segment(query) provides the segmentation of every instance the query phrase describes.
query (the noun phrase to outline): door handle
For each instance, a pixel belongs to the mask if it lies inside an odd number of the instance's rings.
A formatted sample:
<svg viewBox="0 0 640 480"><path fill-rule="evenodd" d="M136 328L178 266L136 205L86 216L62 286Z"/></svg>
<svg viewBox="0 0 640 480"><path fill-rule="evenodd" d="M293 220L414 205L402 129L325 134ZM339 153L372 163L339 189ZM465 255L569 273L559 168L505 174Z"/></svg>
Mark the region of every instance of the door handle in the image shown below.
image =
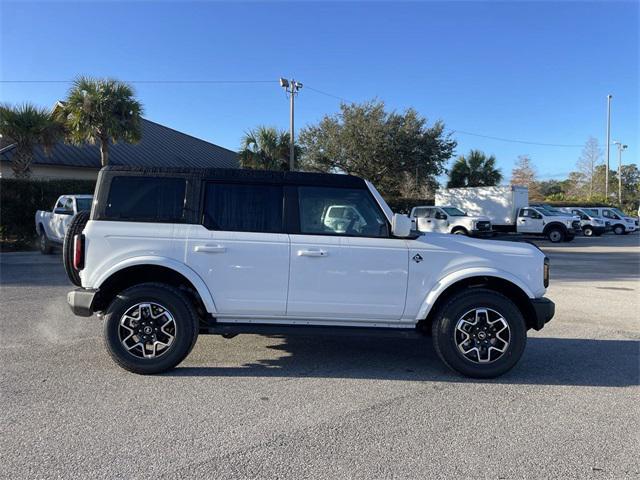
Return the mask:
<svg viewBox="0 0 640 480"><path fill-rule="evenodd" d="M194 249L195 252L212 253L223 253L226 251L226 247L225 247L221 245L197 245Z"/></svg>
<svg viewBox="0 0 640 480"><path fill-rule="evenodd" d="M329 253L324 250L298 250L297 254L299 256L320 257L324 257L328 255L328 254Z"/></svg>

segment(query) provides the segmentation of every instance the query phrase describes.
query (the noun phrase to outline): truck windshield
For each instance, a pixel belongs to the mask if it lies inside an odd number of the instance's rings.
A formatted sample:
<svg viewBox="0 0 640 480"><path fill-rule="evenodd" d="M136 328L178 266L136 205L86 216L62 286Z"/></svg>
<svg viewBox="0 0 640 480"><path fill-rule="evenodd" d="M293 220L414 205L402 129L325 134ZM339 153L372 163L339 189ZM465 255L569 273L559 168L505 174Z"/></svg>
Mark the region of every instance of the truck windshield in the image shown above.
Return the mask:
<svg viewBox="0 0 640 480"><path fill-rule="evenodd" d="M93 199L91 198L77 198L76 200L78 212L83 211L87 211L91 210L92 203Z"/></svg>
<svg viewBox="0 0 640 480"><path fill-rule="evenodd" d="M454 207L441 207L443 211L447 214L451 216L466 216L466 214L460 210Z"/></svg>

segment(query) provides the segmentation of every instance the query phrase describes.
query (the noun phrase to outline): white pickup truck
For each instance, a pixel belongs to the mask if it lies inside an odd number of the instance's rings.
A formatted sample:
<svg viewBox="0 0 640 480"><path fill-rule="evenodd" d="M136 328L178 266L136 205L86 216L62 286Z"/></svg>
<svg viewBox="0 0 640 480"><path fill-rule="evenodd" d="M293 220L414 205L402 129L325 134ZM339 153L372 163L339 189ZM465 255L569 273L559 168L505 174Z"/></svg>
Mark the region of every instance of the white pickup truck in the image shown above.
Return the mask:
<svg viewBox="0 0 640 480"><path fill-rule="evenodd" d="M379 335L422 338L431 334L436 351L444 363L460 373L474 377L495 377L513 368L525 349L527 329L540 329L554 316L554 303L543 297L549 281L549 263L543 252L529 243L476 240L465 236L434 233L422 236L413 231L408 216L394 213L369 181L353 176L296 172L268 172L232 169L142 169L110 165L100 171L93 210L76 215L68 228L65 263L70 280L79 287L68 294L68 302L74 314L88 317L97 312L103 322L106 347L117 365L140 374L160 373L178 365L194 346L198 333L218 334L228 338L238 334Z"/></svg>
<svg viewBox="0 0 640 480"><path fill-rule="evenodd" d="M39 239L39 245L41 253L46 254L50 253L55 245L60 245L63 243L66 231L73 216L79 212L84 211L89 211L92 205L93 195L62 195L57 200L51 212L47 211L38 210L35 215L35 226Z"/></svg>
<svg viewBox="0 0 640 480"><path fill-rule="evenodd" d="M414 228L422 233L429 232L449 233L470 236L483 236L492 234L491 223L490 219L485 216L471 216L456 207L448 206L418 206L411 209L410 215Z"/></svg>

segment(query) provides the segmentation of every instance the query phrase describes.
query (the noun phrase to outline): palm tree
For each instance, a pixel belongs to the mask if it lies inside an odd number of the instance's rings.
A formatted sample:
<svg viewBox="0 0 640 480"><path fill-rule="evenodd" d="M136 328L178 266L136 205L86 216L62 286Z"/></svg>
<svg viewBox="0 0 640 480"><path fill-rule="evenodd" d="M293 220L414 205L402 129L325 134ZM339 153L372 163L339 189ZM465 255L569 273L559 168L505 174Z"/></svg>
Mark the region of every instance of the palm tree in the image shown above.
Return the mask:
<svg viewBox="0 0 640 480"><path fill-rule="evenodd" d="M87 143L100 145L101 161L102 166L106 166L109 162L109 145L116 142L137 143L141 137L141 124L142 104L135 98L133 88L128 84L112 79L94 79L86 77L79 77L74 81L65 101L61 103L58 113L65 125L67 139L72 143L77 144Z"/></svg>
<svg viewBox="0 0 640 480"><path fill-rule="evenodd" d="M488 157L482 152L478 150L471 150L467 156L462 156L458 157L450 171L449 175L448 188L464 187L493 186L497 185L502 179L502 175L499 169L495 168L496 157L492 155Z"/></svg>
<svg viewBox="0 0 640 480"><path fill-rule="evenodd" d="M241 149L238 153L241 167L249 169L276 170L289 170L289 136L287 132L278 130L274 127L260 126L245 133L242 139L241 145ZM296 144L295 149L296 159L299 155L300 149Z"/></svg>
<svg viewBox="0 0 640 480"><path fill-rule="evenodd" d="M54 118L52 112L48 109L35 106L29 103L25 103L21 105L13 106L5 104L0 106L0 135L16 145L11 165L14 175L18 178L26 178L30 176L30 165L33 159L33 151L36 146L42 146L47 154L56 142L62 135L62 127Z"/></svg>

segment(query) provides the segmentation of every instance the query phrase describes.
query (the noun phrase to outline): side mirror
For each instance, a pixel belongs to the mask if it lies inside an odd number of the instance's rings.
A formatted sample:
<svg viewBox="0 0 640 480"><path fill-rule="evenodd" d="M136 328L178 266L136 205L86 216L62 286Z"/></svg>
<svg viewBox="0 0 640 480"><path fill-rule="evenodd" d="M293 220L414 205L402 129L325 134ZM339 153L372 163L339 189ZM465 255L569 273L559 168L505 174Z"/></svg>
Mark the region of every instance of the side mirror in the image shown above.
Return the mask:
<svg viewBox="0 0 640 480"><path fill-rule="evenodd" d="M69 209L63 208L55 208L54 211L55 214L66 215L72 215L73 213L73 211Z"/></svg>
<svg viewBox="0 0 640 480"><path fill-rule="evenodd" d="M396 213L392 219L392 223L391 227L393 235L397 237L406 237L410 236L411 232L412 222L410 218L405 215Z"/></svg>

